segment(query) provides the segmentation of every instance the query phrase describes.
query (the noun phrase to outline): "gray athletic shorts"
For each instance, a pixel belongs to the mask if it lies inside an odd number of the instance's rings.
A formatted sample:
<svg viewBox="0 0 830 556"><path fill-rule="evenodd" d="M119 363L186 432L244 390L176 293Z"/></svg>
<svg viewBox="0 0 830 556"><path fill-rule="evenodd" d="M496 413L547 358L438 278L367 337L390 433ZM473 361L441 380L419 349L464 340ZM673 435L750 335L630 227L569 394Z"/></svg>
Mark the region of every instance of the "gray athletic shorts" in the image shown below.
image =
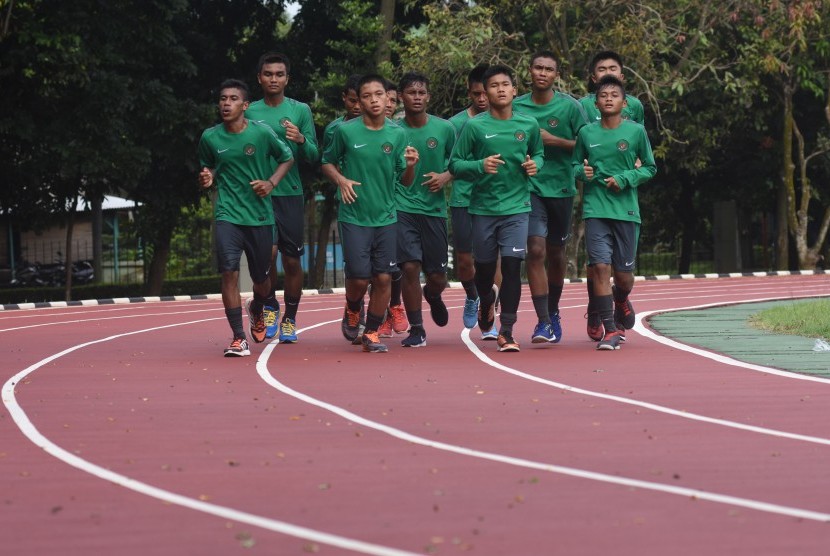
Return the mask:
<svg viewBox="0 0 830 556"><path fill-rule="evenodd" d="M369 279L375 275L394 272L398 269L396 244L397 240L396 224L378 227L369 227L343 222L339 222L340 237L344 259L344 274L347 279Z"/></svg>
<svg viewBox="0 0 830 556"><path fill-rule="evenodd" d="M217 255L219 273L240 271L240 263L242 252L246 255L250 277L254 283L258 284L268 279L274 233L274 226L270 225L262 226L247 226L237 225L226 221L218 220L215 224Z"/></svg>
<svg viewBox="0 0 830 556"><path fill-rule="evenodd" d="M464 253L472 253L472 223L471 216L468 211L468 207L451 207L451 214L453 237L453 245L456 251Z"/></svg>
<svg viewBox="0 0 830 556"><path fill-rule="evenodd" d="M446 218L399 211L397 213L397 244L398 262L403 263L413 261L421 262L423 271L428 274L437 273L446 273L446 268L448 261L448 242Z"/></svg>
<svg viewBox="0 0 830 556"><path fill-rule="evenodd" d="M549 197L541 197L531 192L531 210L529 218L528 231L529 236L545 237L548 244L561 246L565 245L571 233L571 226L574 198L570 197L553 198Z"/></svg>
<svg viewBox="0 0 830 556"><path fill-rule="evenodd" d="M635 222L601 218L589 218L585 221L585 236L587 256L589 264L603 263L612 265L616 271L633 272L635 267L640 224Z"/></svg>
<svg viewBox="0 0 830 556"><path fill-rule="evenodd" d="M304 252L304 228L305 224L304 199L303 195L287 196L272 196L271 200L276 224L276 233L274 244L278 246L279 251L283 256L300 258Z"/></svg>
<svg viewBox="0 0 830 556"><path fill-rule="evenodd" d="M496 216L472 215L473 233L473 256L476 261L484 263L496 262L499 253L504 257L513 257L524 259L526 254L526 248L529 212L505 216Z"/></svg>

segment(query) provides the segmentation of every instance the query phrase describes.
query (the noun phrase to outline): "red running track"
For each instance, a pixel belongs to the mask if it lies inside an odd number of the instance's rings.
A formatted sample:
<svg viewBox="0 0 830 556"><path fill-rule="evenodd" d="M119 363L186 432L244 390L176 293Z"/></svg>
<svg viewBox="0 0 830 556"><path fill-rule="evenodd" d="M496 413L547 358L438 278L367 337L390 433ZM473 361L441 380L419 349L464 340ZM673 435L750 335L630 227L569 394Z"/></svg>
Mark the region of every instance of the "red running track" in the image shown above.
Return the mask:
<svg viewBox="0 0 830 556"><path fill-rule="evenodd" d="M619 352L598 352L584 334L585 285L566 285L562 303L565 337L558 345L533 345L528 341L535 320L526 288L516 330L521 353L500 353L461 326L462 289L445 292L452 324L441 330L428 321L428 347L404 350L391 338L389 354L365 354L344 341L339 331L343 295L305 295L300 310L301 339L296 345L257 344L247 359L221 357L230 335L220 300L147 303L0 312L4 385L0 451L2 554L82 555L382 554L575 555L827 554L830 538L830 381L737 366L656 341L641 322ZM636 282L632 300L639 314L709 304L830 294L830 278L823 275Z"/></svg>

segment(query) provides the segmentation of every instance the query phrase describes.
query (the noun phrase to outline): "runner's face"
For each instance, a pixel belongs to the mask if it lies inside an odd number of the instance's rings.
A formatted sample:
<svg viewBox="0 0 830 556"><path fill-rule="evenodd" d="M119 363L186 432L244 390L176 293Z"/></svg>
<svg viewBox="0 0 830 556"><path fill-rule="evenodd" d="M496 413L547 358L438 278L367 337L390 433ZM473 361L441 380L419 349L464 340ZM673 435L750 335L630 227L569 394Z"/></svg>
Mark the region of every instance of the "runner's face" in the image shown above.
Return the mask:
<svg viewBox="0 0 830 556"><path fill-rule="evenodd" d="M497 74L490 77L486 84L486 92L490 107L503 108L511 104L515 94L515 88L510 77L505 74Z"/></svg>
<svg viewBox="0 0 830 556"><path fill-rule="evenodd" d="M361 110L363 114L375 117L385 114L389 101L386 91L381 83L372 81L361 86L359 93Z"/></svg>
<svg viewBox="0 0 830 556"><path fill-rule="evenodd" d="M598 110L604 115L608 115L619 114L626 105L626 101L620 88L616 86L606 86L597 92L596 103Z"/></svg>
<svg viewBox="0 0 830 556"><path fill-rule="evenodd" d="M283 94L289 80L288 74L284 63L272 63L268 64L264 64L258 76L258 81L262 88L265 95L272 96L278 96Z"/></svg>
<svg viewBox="0 0 830 556"><path fill-rule="evenodd" d="M469 87L468 92L473 107L476 112L485 112L489 107L489 103L483 83L479 82L475 82Z"/></svg>
<svg viewBox="0 0 830 556"><path fill-rule="evenodd" d="M356 91L350 88L342 97L347 116L351 118L355 117L361 114L361 108L358 95Z"/></svg>
<svg viewBox="0 0 830 556"><path fill-rule="evenodd" d="M242 91L236 88L225 88L220 93L218 105L221 118L225 122L231 122L243 117L244 111L248 108L249 102L245 99Z"/></svg>
<svg viewBox="0 0 830 556"><path fill-rule="evenodd" d="M551 89L555 81L559 75L556 61L548 57L539 57L534 59L530 67L531 83L531 87L537 91L545 91Z"/></svg>
<svg viewBox="0 0 830 556"><path fill-rule="evenodd" d="M396 111L398 106L398 95L397 91L393 90L386 91L388 99L388 103L386 107L385 113L387 117L392 117Z"/></svg>
<svg viewBox="0 0 830 556"><path fill-rule="evenodd" d="M605 75L612 75L621 81L624 81L624 76L622 72L622 68L616 60L612 59L605 59L597 62L592 75L592 80L596 83L600 81Z"/></svg>
<svg viewBox="0 0 830 556"><path fill-rule="evenodd" d="M401 96L404 108L407 114L420 114L425 112L429 99L429 93L427 87L424 83L415 82L410 84L402 91Z"/></svg>

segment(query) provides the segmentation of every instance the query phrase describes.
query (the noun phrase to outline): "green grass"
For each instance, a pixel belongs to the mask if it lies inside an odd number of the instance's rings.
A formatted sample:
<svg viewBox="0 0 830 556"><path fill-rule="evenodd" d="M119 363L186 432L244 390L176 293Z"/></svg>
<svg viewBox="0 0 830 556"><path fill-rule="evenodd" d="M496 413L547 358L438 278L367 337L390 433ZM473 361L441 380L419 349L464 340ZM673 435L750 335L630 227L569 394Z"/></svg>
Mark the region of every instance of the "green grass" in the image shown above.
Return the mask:
<svg viewBox="0 0 830 556"><path fill-rule="evenodd" d="M750 317L749 324L757 328L783 334L788 334L830 340L830 300L820 300L808 302L788 304L762 311Z"/></svg>

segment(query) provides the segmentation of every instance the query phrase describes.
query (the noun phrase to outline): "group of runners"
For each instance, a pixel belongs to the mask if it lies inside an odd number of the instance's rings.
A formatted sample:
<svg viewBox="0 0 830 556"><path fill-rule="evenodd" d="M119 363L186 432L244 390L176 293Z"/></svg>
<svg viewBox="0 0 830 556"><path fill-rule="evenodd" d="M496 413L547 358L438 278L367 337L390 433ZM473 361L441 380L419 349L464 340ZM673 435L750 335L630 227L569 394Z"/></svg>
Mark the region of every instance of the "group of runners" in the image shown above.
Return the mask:
<svg viewBox="0 0 830 556"><path fill-rule="evenodd" d="M401 333L403 347L426 347L427 335L422 310L425 299L433 324L446 327L450 316L441 295L447 286L448 244L448 211L452 229L456 276L465 290L463 325L470 330L478 325L483 340L495 340L500 352L520 351L514 332L521 292L521 266L525 266L537 322L530 340L534 343L557 343L564 337L559 309L567 267L565 246L569 238L577 180L583 183L583 213L588 264L588 334L599 350L617 350L635 321L630 295L640 224L637 187L655 176L656 167L643 122L643 105L625 91L622 59L611 50L597 53L589 71L594 92L579 100L555 89L560 63L554 52L543 50L530 57L530 92L518 98L515 78L508 66L479 64L468 75L469 106L447 120L429 113L430 78L416 72L405 73L396 85L377 74L349 77L342 93L345 114L325 127L321 146L317 140L309 106L284 95L290 78L290 60L280 53L267 53L258 61L257 78L264 98L251 103L245 82L231 79L221 83L219 98L221 123L204 131L199 144L201 187L216 187L216 235L223 304L234 337L225 356L249 355L238 282L241 254L246 253L254 294L246 303L250 336L257 343L276 337L283 343L297 342L296 314L303 288L304 200L296 159L319 164L323 175L337 187L339 235L343 251L346 301L341 327L345 339L373 353L389 351L383 339ZM276 300L277 252L284 269L284 311Z"/></svg>

